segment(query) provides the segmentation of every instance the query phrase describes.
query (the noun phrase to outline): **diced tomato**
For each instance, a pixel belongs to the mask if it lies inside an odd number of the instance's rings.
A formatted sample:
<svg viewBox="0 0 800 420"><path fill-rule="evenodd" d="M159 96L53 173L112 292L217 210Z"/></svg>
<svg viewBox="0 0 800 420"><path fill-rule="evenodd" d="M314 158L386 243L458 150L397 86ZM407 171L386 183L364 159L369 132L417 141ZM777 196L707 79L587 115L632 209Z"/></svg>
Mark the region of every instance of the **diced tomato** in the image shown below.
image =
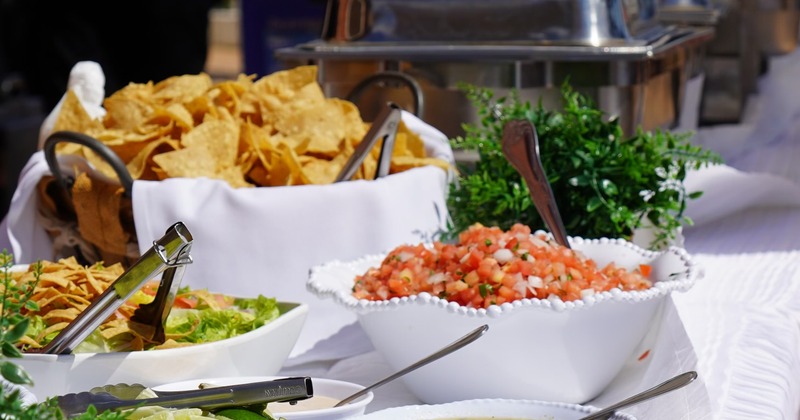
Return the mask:
<svg viewBox="0 0 800 420"><path fill-rule="evenodd" d="M140 290L144 293L148 295L155 296L159 287L160 283L159 281L153 281L145 283Z"/></svg>
<svg viewBox="0 0 800 420"><path fill-rule="evenodd" d="M177 296L173 303L173 307L177 308L190 309L194 309L198 303L197 299L190 296Z"/></svg>
<svg viewBox="0 0 800 420"><path fill-rule="evenodd" d="M518 298L517 293L511 288L504 285L498 289L497 295L501 297L506 301L510 301L514 300Z"/></svg>
<svg viewBox="0 0 800 420"><path fill-rule="evenodd" d="M650 275L652 271L652 266L646 264L643 264L639 265L639 271L643 277L648 278L649 278Z"/></svg>

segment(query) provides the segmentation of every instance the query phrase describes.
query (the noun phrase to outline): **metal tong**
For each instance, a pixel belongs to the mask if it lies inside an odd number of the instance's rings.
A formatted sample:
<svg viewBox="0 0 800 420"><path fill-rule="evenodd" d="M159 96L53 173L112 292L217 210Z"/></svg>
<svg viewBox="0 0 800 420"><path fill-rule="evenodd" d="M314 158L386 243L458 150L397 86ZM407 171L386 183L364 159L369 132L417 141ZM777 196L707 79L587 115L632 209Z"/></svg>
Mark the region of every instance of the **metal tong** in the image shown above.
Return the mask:
<svg viewBox="0 0 800 420"><path fill-rule="evenodd" d="M356 172L379 139L382 141L376 172L374 178L376 179L388 175L390 167L390 162L398 127L402 116L401 107L389 101L386 106L380 113L372 124L369 130L337 176L335 182L348 181L352 179Z"/></svg>
<svg viewBox="0 0 800 420"><path fill-rule="evenodd" d="M217 386L195 390L181 391L152 391L158 396L151 398L134 399L118 397L109 392L95 392L89 391L64 395L57 398L59 407L66 417L73 417L86 412L89 406L93 405L99 413L107 410L122 409L130 409L142 406L157 406L167 408L199 408L207 410L216 409L224 407L245 406L275 402L291 402L306 399L313 396L313 385L310 377L291 377L273 380L233 385Z"/></svg>
<svg viewBox="0 0 800 420"><path fill-rule="evenodd" d="M534 126L530 121L522 120L512 120L505 123L502 138L502 149L505 156L514 168L520 173L527 185L533 202L538 212L553 235L558 244L570 248L563 222L549 182L542 166L539 151L538 137Z"/></svg>
<svg viewBox="0 0 800 420"><path fill-rule="evenodd" d="M102 323L149 280L163 272L158 290L153 302L140 306L134 313L131 320L144 325L148 329L139 332L150 340L163 343L165 339L164 324L170 311L185 270L185 266L192 262L190 253L192 242L192 235L181 221L171 226L163 237L153 242L153 246L147 251L117 279L93 302L82 312L47 345L39 352L50 354L69 354Z"/></svg>

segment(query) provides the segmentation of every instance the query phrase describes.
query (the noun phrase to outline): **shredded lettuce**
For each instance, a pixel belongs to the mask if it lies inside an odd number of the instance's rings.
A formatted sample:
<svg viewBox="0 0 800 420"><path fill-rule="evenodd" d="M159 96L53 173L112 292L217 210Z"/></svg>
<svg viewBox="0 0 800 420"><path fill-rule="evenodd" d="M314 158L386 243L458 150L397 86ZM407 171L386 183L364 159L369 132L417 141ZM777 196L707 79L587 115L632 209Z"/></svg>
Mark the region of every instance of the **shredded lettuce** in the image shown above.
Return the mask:
<svg viewBox="0 0 800 420"><path fill-rule="evenodd" d="M280 315L276 299L260 296L254 299L236 299L234 307L216 310L212 308L192 309L173 309L170 314L165 327L167 336L179 342L190 343L212 342L240 335L260 327L276 318Z"/></svg>

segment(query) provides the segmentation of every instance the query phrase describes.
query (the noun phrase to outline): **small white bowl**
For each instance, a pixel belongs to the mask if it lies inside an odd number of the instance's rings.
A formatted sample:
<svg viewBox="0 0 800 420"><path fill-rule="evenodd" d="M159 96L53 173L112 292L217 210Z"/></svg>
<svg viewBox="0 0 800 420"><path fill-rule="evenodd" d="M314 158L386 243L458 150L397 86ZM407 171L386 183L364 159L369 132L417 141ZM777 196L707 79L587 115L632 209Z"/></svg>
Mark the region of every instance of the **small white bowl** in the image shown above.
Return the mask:
<svg viewBox="0 0 800 420"><path fill-rule="evenodd" d="M345 419L364 414L366 407L373 399L373 393L369 392L350 403L339 407L332 407L343 399L363 389L364 386L349 382L311 377L314 397L300 401L296 405L292 406L287 403L268 403L268 408L276 417L280 417L286 420L328 420ZM192 380L156 386L153 390L162 391L177 391L197 389L201 383L216 385L231 385L271 380L281 378L278 376L249 376L245 377L227 377Z"/></svg>
<svg viewBox="0 0 800 420"><path fill-rule="evenodd" d="M598 410L593 407L564 403L529 400L493 399L475 399L435 405L418 405L390 408L378 411L352 419L363 420L430 419L485 418L511 418L519 420L577 420ZM608 419L613 420L637 420L633 417L623 413L618 413Z"/></svg>
<svg viewBox="0 0 800 420"><path fill-rule="evenodd" d="M395 371L403 368L466 334L481 325L488 324L490 329L479 340L402 378L411 391L422 401L430 404L482 398L503 398L584 403L598 396L622 369L626 362L637 357L633 353L660 313L659 309L671 292L688 290L702 274L685 250L673 246L661 252L648 251L622 239L601 239L587 240L572 237L570 241L574 249L581 251L601 267L613 261L619 266L631 269L641 264L651 264L653 286L648 290L624 292L618 289L595 294L573 302L545 299L525 299L483 309L468 308L425 293L382 301L359 300L352 296L353 279L371 267L379 266L385 255L367 256L351 262L335 261L312 268L307 286L316 296L333 298L337 303L357 314L359 322L374 345Z"/></svg>
<svg viewBox="0 0 800 420"><path fill-rule="evenodd" d="M281 316L255 330L224 340L184 347L158 350L108 353L81 353L66 355L40 354L24 354L22 358L13 360L25 368L34 381L34 386L28 387L41 402L49 397L89 390L94 387L120 383L137 383L147 386L197 378L243 375L274 375L279 371L296 342L308 313L307 304L279 302Z"/></svg>

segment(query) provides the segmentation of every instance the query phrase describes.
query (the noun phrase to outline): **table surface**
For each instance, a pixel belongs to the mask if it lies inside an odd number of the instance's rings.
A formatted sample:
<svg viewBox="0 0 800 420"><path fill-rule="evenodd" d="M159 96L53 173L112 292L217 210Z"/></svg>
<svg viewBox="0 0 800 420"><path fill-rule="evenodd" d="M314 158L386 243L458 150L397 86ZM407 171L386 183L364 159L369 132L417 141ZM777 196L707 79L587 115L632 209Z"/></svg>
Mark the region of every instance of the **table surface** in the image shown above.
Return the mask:
<svg viewBox="0 0 800 420"><path fill-rule="evenodd" d="M724 216L684 229L685 247L705 270L705 278L689 291L674 297L675 306L697 357L697 369L706 388L710 410L700 410L670 418L697 419L800 419L800 233L800 166L794 162L800 154L800 125L800 85L791 82L800 72L800 49L791 54L771 59L770 70L760 81L758 94L750 98L745 116L739 124L697 129L693 142L719 152L729 166L748 174L768 174L779 177L798 187L777 193L794 195L790 201L780 197L748 205ZM348 343L358 343L351 351L355 356L305 363L300 359L288 362L282 373L302 373L369 384L391 373L384 359L374 351L358 325L354 323L337 334ZM378 388L367 412L389 407L421 403L399 380ZM742 194L754 191L737 191Z"/></svg>

